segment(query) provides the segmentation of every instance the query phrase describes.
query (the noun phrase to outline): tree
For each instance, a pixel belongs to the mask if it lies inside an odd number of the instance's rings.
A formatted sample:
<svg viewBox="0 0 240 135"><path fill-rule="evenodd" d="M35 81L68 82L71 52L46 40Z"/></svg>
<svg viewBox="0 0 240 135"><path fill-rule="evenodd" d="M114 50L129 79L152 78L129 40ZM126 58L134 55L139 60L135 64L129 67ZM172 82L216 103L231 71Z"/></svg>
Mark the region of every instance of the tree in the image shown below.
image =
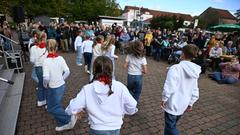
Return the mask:
<svg viewBox="0 0 240 135"><path fill-rule="evenodd" d="M118 5L115 0L23 0L1 0L0 7L0 12L1 12L5 14L11 15L12 6L20 5L20 1L23 2L25 13L28 16L37 17L35 16L44 15L62 17L70 17L74 20L75 19L87 20L91 21L96 19L99 15L116 16L120 16L121 11L120 10Z"/></svg>
<svg viewBox="0 0 240 135"><path fill-rule="evenodd" d="M184 20L180 17L172 16L157 16L159 17L155 17L151 20L150 24L151 22L150 26L151 28L156 29L160 27L161 28L165 28L173 30L175 30L183 26L183 24Z"/></svg>

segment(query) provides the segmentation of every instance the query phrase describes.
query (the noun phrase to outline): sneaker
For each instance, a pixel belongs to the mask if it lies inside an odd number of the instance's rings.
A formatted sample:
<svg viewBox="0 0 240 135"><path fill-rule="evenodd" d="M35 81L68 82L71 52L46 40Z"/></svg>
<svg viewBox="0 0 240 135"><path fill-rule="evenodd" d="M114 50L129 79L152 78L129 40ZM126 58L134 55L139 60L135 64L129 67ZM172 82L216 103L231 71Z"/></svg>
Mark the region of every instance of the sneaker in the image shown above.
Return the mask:
<svg viewBox="0 0 240 135"><path fill-rule="evenodd" d="M55 129L56 131L60 131L72 129L75 125L77 120L75 115L73 115L72 114L71 119L69 123L64 125L60 127L56 127Z"/></svg>
<svg viewBox="0 0 240 135"><path fill-rule="evenodd" d="M77 66L82 66L81 62L80 64L77 64Z"/></svg>
<svg viewBox="0 0 240 135"><path fill-rule="evenodd" d="M75 115L72 115L71 117L71 121L70 121L72 129L75 125L77 120L77 119Z"/></svg>
<svg viewBox="0 0 240 135"><path fill-rule="evenodd" d="M85 71L89 74L90 74L90 71L89 70Z"/></svg>
<svg viewBox="0 0 240 135"><path fill-rule="evenodd" d="M85 70L86 73L88 71L87 66L86 64L84 68Z"/></svg>
<svg viewBox="0 0 240 135"><path fill-rule="evenodd" d="M37 101L37 106L40 107L44 105L46 105L46 100L42 100L44 101Z"/></svg>

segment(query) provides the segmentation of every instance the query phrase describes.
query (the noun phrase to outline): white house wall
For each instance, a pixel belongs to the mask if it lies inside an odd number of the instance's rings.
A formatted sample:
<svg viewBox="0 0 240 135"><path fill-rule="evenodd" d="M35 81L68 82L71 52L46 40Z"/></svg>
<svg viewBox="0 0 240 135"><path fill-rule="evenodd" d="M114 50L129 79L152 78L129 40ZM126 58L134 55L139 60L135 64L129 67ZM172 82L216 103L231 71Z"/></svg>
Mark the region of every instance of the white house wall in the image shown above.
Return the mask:
<svg viewBox="0 0 240 135"><path fill-rule="evenodd" d="M99 23L102 25L108 26L112 26L113 23L117 23L118 26L123 26L123 20L119 20L107 19L100 19Z"/></svg>

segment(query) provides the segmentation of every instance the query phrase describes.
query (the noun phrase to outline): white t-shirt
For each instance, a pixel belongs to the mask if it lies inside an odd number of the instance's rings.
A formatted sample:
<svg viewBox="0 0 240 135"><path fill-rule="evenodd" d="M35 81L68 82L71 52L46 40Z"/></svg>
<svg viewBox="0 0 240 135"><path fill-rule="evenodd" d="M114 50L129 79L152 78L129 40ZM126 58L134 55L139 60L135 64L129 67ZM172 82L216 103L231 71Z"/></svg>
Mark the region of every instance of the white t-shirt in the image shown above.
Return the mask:
<svg viewBox="0 0 240 135"><path fill-rule="evenodd" d="M111 60L114 60L114 58L118 58L119 57L114 54L115 52L115 45L111 45L111 46L107 51L103 53L104 56L108 56Z"/></svg>
<svg viewBox="0 0 240 135"><path fill-rule="evenodd" d="M93 41L91 40L85 40L84 42L83 40L82 47L83 51L81 52L86 53L84 52L92 53L93 47L92 49L93 45Z"/></svg>
<svg viewBox="0 0 240 135"><path fill-rule="evenodd" d="M142 75L143 67L145 65L147 65L147 62L145 57L140 57L138 58L132 55L127 55L126 60L126 61L128 64L128 74L133 75Z"/></svg>
<svg viewBox="0 0 240 135"><path fill-rule="evenodd" d="M74 47L76 51L77 49L77 47L82 45L83 41L82 43L82 37L81 36L77 36L76 40L75 38Z"/></svg>
<svg viewBox="0 0 240 135"><path fill-rule="evenodd" d="M39 67L39 66L41 67L43 63L44 59L46 59L46 58L48 54L48 50L47 52L46 48L40 48L37 46L33 46L32 48L31 46L30 53L30 60L34 65L34 67Z"/></svg>
<svg viewBox="0 0 240 135"><path fill-rule="evenodd" d="M49 77L49 87L52 88L56 88L61 86L61 85L65 84L65 82L63 78L63 73L68 70L69 70L69 69L65 61L62 56L59 56L55 58L48 58L44 60L43 65L43 77Z"/></svg>

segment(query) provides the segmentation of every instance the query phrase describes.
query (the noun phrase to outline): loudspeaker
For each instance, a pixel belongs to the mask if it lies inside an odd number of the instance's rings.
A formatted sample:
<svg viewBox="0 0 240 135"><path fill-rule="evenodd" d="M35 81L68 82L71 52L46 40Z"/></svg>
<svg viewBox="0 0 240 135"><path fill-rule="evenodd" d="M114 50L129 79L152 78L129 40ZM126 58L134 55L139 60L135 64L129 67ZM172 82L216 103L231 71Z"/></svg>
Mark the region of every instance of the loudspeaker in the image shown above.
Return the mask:
<svg viewBox="0 0 240 135"><path fill-rule="evenodd" d="M18 23L25 22L24 12L24 8L21 6L14 6L12 12L13 10L13 17L14 21Z"/></svg>

